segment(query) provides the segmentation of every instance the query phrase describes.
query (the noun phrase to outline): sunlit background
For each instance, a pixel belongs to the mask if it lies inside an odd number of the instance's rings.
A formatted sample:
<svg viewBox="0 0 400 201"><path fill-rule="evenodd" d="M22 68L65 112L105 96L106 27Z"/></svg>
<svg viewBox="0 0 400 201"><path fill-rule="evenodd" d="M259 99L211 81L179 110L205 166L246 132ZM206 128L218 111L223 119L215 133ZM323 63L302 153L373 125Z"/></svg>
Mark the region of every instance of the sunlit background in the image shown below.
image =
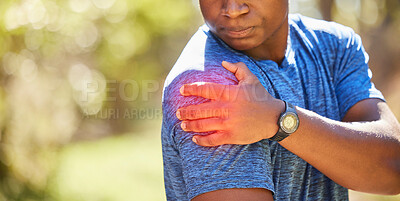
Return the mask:
<svg viewBox="0 0 400 201"><path fill-rule="evenodd" d="M165 200L160 136L161 118L161 98L163 81L189 38L202 23L196 0L0 0L0 196L0 200L15 201L107 201ZM396 0L291 0L291 11L322 19L333 20L351 27L360 34L371 59L370 65L374 73L373 81L384 94L392 110L400 117L400 2ZM376 196L351 192L351 200L400 200L400 196Z"/></svg>

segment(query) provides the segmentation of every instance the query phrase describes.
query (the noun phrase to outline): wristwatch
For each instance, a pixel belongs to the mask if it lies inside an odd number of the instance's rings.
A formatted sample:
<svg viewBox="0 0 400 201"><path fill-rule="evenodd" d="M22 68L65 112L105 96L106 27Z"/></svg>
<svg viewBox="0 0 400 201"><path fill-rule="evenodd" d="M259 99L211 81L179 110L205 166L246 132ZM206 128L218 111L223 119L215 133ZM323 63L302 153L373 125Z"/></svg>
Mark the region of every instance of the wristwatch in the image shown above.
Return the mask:
<svg viewBox="0 0 400 201"><path fill-rule="evenodd" d="M285 101L285 110L280 116L278 120L278 125L279 129L278 131L273 137L269 138L270 140L279 142L289 136L297 130L299 126L299 120L295 107L291 104Z"/></svg>

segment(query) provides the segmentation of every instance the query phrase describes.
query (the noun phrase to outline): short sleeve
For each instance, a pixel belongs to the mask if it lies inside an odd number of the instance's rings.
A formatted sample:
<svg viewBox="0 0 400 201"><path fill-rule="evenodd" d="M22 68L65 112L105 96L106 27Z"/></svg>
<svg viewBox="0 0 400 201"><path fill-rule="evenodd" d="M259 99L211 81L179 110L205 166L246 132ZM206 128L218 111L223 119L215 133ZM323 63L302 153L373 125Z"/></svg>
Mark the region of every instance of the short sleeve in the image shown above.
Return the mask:
<svg viewBox="0 0 400 201"><path fill-rule="evenodd" d="M179 89L182 84L201 81L206 82L213 82L223 84L236 84L237 81L233 74L226 70L221 66L208 66L202 70L192 70L184 71L171 80L164 90L163 113L163 134L163 138L169 138L163 141L163 148L169 146L176 153L177 157L172 157L172 152L164 152L164 163L166 171L182 171L179 173L174 173L177 177L169 179L168 183L184 183L187 197L190 200L199 195L204 193L222 189L237 188L263 188L274 192L272 173L271 156L268 141L262 141L248 145L225 145L214 147L202 147L192 142L192 137L195 133L183 131L180 126L180 122L175 115L177 109L184 106L203 103L208 100L198 97L184 97L179 94ZM180 181L180 176L182 176L182 181ZM179 188L175 188L175 192Z"/></svg>
<svg viewBox="0 0 400 201"><path fill-rule="evenodd" d="M263 141L248 145L225 145L214 147L202 147L192 142L191 138L193 134L182 131L178 125L174 131L174 137L177 141L177 149L180 154L183 168L183 176L185 181L189 200L194 198L194 197L204 193L222 189L237 188L264 188L274 192L272 179L271 160L267 141Z"/></svg>
<svg viewBox="0 0 400 201"><path fill-rule="evenodd" d="M347 112L353 105L362 100L369 98L377 98L385 101L381 92L377 90L371 80L372 76L372 73L368 65L369 57L362 44L360 36L355 33L350 28L346 28L343 32L342 38L339 38L339 46L337 54L339 55L336 62L336 74L335 89L337 96L339 105L341 120L345 116Z"/></svg>

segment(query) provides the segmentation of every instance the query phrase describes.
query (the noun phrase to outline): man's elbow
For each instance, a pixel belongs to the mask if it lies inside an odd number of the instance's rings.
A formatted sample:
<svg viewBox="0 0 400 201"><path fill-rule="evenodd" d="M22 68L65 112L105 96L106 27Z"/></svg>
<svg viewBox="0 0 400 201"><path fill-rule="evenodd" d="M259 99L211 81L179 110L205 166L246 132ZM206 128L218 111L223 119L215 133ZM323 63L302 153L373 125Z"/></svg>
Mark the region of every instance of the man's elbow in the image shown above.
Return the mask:
<svg viewBox="0 0 400 201"><path fill-rule="evenodd" d="M389 173L391 169L392 174L389 178L388 176L390 184L388 184L388 190L389 188L388 195L396 195L400 194L400 148L396 151L398 153L394 156L393 157L388 164L389 168ZM399 147L400 147L400 141L397 143ZM400 137L400 132L399 135Z"/></svg>
<svg viewBox="0 0 400 201"><path fill-rule="evenodd" d="M393 187L391 188L389 187L388 195L399 195L400 193L400 164L399 163L397 169L398 169L396 174L394 178L394 180Z"/></svg>
<svg viewBox="0 0 400 201"><path fill-rule="evenodd" d="M343 186L347 188L356 191L375 194L386 195L396 195L400 194L400 162L396 162L396 166L386 167L379 170L375 170L375 172L370 174L368 177L364 177L358 180L352 180L358 182L349 182Z"/></svg>
<svg viewBox="0 0 400 201"><path fill-rule="evenodd" d="M400 194L400 171L396 172L397 173L392 174L391 178L386 179L386 180L381 182L380 184L376 189L378 190L377 194L388 195L396 195Z"/></svg>
<svg viewBox="0 0 400 201"><path fill-rule="evenodd" d="M382 193L378 193L380 194L389 195L396 195L400 194L400 159L398 160L392 160L388 166L387 170L386 168L386 173L383 173L381 177L382 179L380 183L380 188Z"/></svg>
<svg viewBox="0 0 400 201"><path fill-rule="evenodd" d="M381 178L380 180L381 188L383 192L382 194L389 195L396 195L400 194L400 126L397 126L393 131L395 138L392 142L393 142L392 147L397 147L394 149L390 149L389 148L390 152L386 158L382 157L381 165L383 165L383 167L380 171L381 174L376 175Z"/></svg>
<svg viewBox="0 0 400 201"><path fill-rule="evenodd" d="M389 184L385 189L384 188L382 194L385 195L399 195L400 193L400 183L399 179L397 179L397 183L394 183L396 184L390 186ZM398 176L399 178L400 178L400 176Z"/></svg>

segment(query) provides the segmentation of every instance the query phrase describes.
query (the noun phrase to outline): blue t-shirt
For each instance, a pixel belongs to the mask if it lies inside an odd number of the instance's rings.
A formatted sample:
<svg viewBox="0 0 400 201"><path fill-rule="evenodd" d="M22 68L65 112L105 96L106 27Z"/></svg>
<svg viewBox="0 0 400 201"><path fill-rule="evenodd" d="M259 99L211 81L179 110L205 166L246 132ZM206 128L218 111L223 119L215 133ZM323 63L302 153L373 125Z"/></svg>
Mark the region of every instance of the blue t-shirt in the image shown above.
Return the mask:
<svg viewBox="0 0 400 201"><path fill-rule="evenodd" d="M281 65L269 60L258 61L238 51L232 49L210 32L206 25L202 26L189 42L168 76L164 87L163 104L162 142L166 196L168 200L189 200L203 193L221 189L234 188L263 188L272 191L274 200L348 200L348 190L332 181L308 163L286 149L276 142L265 140L249 145L225 145L214 147L201 147L190 141L194 133L183 131L175 114L178 108L190 105L203 103L210 100L198 97L182 97L178 90L183 84L202 81L231 85L238 83L234 75L221 66L221 61L244 62L257 77L271 95L334 120L341 120L351 106L362 100L369 98L384 98L371 82L371 73L368 66L368 56L363 47L359 36L351 29L336 23L317 20L299 15L290 15L289 20L290 29L285 59Z"/></svg>

